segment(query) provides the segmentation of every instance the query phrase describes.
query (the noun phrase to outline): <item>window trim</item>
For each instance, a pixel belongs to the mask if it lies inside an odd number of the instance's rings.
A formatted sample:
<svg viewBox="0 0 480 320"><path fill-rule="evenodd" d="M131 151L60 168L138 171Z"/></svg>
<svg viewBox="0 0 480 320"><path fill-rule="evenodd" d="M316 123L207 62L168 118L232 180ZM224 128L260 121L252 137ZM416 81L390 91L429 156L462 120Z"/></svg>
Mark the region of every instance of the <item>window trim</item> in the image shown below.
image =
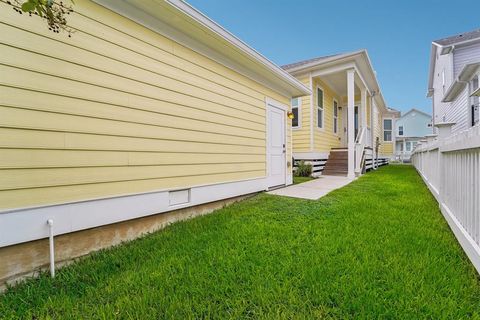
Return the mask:
<svg viewBox="0 0 480 320"><path fill-rule="evenodd" d="M405 151L408 152L412 152L413 148L412 147L412 142L410 141L406 141L405 144Z"/></svg>
<svg viewBox="0 0 480 320"><path fill-rule="evenodd" d="M292 103L293 99L298 99L298 104L296 108L297 108L298 112L297 111L298 117L298 125L294 127L292 123L292 130L298 130L302 128L302 107L301 109L302 103L302 98L300 97L296 98L292 98L290 104L292 113L294 108Z"/></svg>
<svg viewBox="0 0 480 320"><path fill-rule="evenodd" d="M404 125L399 125L398 128L398 136L402 136L403 138L404 134ZM400 128L402 128L402 132L400 135Z"/></svg>
<svg viewBox="0 0 480 320"><path fill-rule="evenodd" d="M382 141L385 142L389 142L387 143L393 142L393 118L383 118L382 121ZM391 122L391 129L389 130L385 130L385 120L390 120ZM391 140L385 140L385 131L390 131L391 133Z"/></svg>
<svg viewBox="0 0 480 320"><path fill-rule="evenodd" d="M315 105L316 109L316 128L320 130L324 130L325 126L325 91L323 87L317 84L316 87L315 93L316 93ZM318 90L321 90L322 92L322 106L321 108L318 104ZM322 121L321 126L319 126L318 119L318 112L319 108L322 112Z"/></svg>
<svg viewBox="0 0 480 320"><path fill-rule="evenodd" d="M333 121L332 126L333 124L332 131L333 133L338 136L338 128L339 120L338 122L339 110L339 104L337 99L333 97L332 102L332 111L333 111L332 115ZM335 102L337 106L337 114L335 117ZM335 121L336 123L336 128L337 130L335 132Z"/></svg>

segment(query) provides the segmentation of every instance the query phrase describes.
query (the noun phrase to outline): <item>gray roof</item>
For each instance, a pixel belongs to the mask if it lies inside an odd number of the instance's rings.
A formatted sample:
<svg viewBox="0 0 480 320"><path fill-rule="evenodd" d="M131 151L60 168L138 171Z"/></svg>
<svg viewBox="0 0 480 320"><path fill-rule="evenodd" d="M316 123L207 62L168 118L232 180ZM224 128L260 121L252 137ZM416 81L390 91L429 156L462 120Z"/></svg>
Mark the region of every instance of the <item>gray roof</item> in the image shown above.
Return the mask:
<svg viewBox="0 0 480 320"><path fill-rule="evenodd" d="M445 38L433 41L436 43L442 46L448 46L452 45L469 40L478 39L476 38L480 39L480 29L476 30L459 34Z"/></svg>
<svg viewBox="0 0 480 320"><path fill-rule="evenodd" d="M342 55L343 54L334 54L332 55L322 56L314 58L288 64L281 66L282 69L286 70L299 67L305 65L316 62L320 62L329 58Z"/></svg>

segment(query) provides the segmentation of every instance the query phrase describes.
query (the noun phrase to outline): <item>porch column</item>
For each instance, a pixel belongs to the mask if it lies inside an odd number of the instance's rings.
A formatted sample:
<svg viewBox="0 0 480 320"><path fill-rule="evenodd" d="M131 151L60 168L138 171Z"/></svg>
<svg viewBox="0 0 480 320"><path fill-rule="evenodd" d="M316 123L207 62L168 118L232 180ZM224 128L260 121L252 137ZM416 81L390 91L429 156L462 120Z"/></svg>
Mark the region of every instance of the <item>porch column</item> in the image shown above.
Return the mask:
<svg viewBox="0 0 480 320"><path fill-rule="evenodd" d="M367 126L367 92L366 88L363 88L361 91L361 128L366 128Z"/></svg>
<svg viewBox="0 0 480 320"><path fill-rule="evenodd" d="M354 154L355 143L355 139L354 132L355 134L354 124L354 114L355 94L354 90L355 72L354 68L347 71L347 110L348 126L347 130L348 142L348 177L353 179L355 176L354 171L355 163Z"/></svg>

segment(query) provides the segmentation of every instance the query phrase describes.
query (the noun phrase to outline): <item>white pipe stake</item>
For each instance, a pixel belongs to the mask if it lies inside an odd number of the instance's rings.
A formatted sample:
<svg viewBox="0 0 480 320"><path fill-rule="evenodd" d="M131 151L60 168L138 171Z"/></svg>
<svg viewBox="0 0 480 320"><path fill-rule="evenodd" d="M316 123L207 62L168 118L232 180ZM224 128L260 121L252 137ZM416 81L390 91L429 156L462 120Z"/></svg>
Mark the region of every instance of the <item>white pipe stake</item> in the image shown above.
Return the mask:
<svg viewBox="0 0 480 320"><path fill-rule="evenodd" d="M51 277L54 278L55 276L55 266L54 247L54 238L53 225L53 221L54 220L50 219L46 221L49 227L49 239L50 259L50 269Z"/></svg>

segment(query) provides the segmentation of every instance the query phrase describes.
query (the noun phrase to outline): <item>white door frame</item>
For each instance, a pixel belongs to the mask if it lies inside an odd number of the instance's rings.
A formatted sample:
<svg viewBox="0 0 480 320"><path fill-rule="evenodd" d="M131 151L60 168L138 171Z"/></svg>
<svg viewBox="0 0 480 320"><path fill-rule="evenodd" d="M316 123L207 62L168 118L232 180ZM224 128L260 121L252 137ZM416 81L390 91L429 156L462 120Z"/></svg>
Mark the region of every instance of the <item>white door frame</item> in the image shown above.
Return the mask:
<svg viewBox="0 0 480 320"><path fill-rule="evenodd" d="M265 111L266 117L266 159L267 163L266 166L266 170L267 190L273 186L270 180L271 165L270 161L269 138L269 132L270 128L269 123L268 108L273 107L283 111L284 115L284 134L283 141L285 145L284 168L285 168L284 173L284 184L287 184L288 181L287 176L287 156L288 152L287 139L288 130L287 129L287 113L290 108L286 105L281 103L271 98L267 97L265 100L266 106Z"/></svg>

